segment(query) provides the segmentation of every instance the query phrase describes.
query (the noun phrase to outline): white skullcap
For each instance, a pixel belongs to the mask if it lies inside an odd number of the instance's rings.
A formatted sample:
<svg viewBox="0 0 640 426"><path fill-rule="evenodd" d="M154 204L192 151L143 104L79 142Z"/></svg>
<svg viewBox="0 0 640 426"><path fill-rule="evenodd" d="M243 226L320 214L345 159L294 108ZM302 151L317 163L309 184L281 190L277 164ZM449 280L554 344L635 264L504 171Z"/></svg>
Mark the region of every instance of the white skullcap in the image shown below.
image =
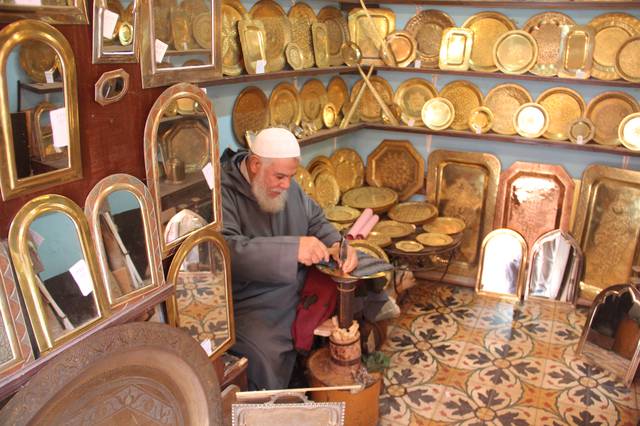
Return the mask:
<svg viewBox="0 0 640 426"><path fill-rule="evenodd" d="M300 157L300 149L298 141L295 137L289 130L282 128L268 128L259 132L250 145L251 152L263 158L293 158Z"/></svg>

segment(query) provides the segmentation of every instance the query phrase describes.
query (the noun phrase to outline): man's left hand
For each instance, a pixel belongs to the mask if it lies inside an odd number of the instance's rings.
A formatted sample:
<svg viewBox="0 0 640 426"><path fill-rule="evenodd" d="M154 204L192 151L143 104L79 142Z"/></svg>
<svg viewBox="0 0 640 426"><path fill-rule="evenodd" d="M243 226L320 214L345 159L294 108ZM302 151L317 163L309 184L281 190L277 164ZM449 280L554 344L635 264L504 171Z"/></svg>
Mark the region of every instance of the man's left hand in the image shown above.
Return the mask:
<svg viewBox="0 0 640 426"><path fill-rule="evenodd" d="M353 271L358 265L358 261L356 249L349 245L347 248L347 257L345 261L340 265L339 250L340 243L336 241L331 247L329 251L334 260L342 267L341 268L342 271L347 274Z"/></svg>

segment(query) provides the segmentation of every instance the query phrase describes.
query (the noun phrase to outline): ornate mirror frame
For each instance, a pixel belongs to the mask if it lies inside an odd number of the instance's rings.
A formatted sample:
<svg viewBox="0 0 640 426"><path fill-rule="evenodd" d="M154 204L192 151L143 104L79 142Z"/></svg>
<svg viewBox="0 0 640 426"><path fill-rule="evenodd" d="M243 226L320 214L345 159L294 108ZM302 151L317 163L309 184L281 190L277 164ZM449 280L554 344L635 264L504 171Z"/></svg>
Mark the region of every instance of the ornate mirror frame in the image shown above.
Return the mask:
<svg viewBox="0 0 640 426"><path fill-rule="evenodd" d="M92 30L93 34L92 53L92 64L105 63L133 63L138 62L138 47L139 39L137 34L139 26L138 21L138 0L131 0L134 4L132 14L133 22L131 22L133 29L132 41L130 45L132 51L113 52L103 51L104 39L102 35L103 31L103 17L106 6L106 0L95 0L93 3L93 23Z"/></svg>
<svg viewBox="0 0 640 426"><path fill-rule="evenodd" d="M85 202L85 212L93 241L96 251L102 279L105 284L106 294L110 307L114 309L138 297L163 286L165 282L162 266L160 237L152 195L145 185L135 177L125 174L114 174L103 179L97 183L88 195ZM120 297L113 296L109 283L109 268L104 247L100 222L100 207L107 197L116 191L127 191L133 195L139 204L143 223L146 252L150 270L151 280L150 284Z"/></svg>
<svg viewBox="0 0 640 426"><path fill-rule="evenodd" d="M8 25L0 31L0 126L2 130L2 155L0 155L0 187L4 201L28 193L82 178L81 150L79 128L76 65L72 49L65 37L56 29L48 24L33 20L22 20ZM7 76L5 71L10 54L17 45L30 40L43 42L52 48L60 59L64 85L64 98L67 115L69 134L68 154L69 162L69 167L40 174L21 179L17 177L9 101L9 90L7 84Z"/></svg>
<svg viewBox="0 0 640 426"><path fill-rule="evenodd" d="M0 22L6 23L22 19L34 19L51 24L88 24L87 8L84 0L73 0L71 6L34 5L20 4L14 4L0 3Z"/></svg>
<svg viewBox="0 0 640 426"><path fill-rule="evenodd" d="M96 256L91 238L88 224L83 211L71 200L61 195L50 194L37 197L28 202L18 211L11 224L8 237L11 256L14 261L15 268L38 348L42 354L63 343L72 339L103 320L109 315L110 311L104 291L104 284L101 277ZM42 214L56 212L64 214L75 224L80 246L94 285L93 290L96 301L97 317L58 338L54 338L48 329L44 303L32 266L28 243L30 225Z"/></svg>
<svg viewBox="0 0 640 426"><path fill-rule="evenodd" d="M172 260L167 276L167 282L175 287L180 269L180 268L186 257L193 248L203 243L212 243L221 252L224 264L224 271L226 279L225 286L227 309L229 337L226 341L216 348L210 356L211 360L217 358L228 349L235 344L235 330L232 291L231 284L232 280L231 275L231 260L227 245L224 239L220 233L215 231L209 227L205 227L198 230L188 237L180 246ZM180 321L176 296L174 294L167 301L167 308L169 320L169 324L175 327L180 327Z"/></svg>
<svg viewBox="0 0 640 426"><path fill-rule="evenodd" d="M122 99L127 94L129 86L129 74L121 68L116 70L110 71L103 73L96 83L95 86L95 101L102 106L108 105L116 102ZM104 85L117 78L123 78L123 87L120 93L115 96L104 98L102 89Z"/></svg>
<svg viewBox="0 0 640 426"><path fill-rule="evenodd" d="M159 187L160 172L158 168L158 128L165 109L173 102L180 98L187 98L192 99L199 103L209 123L210 149L210 157L213 168L214 182L212 190L212 207L213 221L206 227L212 227L217 230L222 229L222 211L220 191L220 176L218 131L217 120L210 100L202 90L194 85L186 83L179 83L165 90L157 99L151 109L147 118L144 135L144 149L146 176L146 182L155 202L157 221L161 234L163 234L161 214L162 210ZM161 240L163 259L171 254L189 234L187 234L167 244L163 237Z"/></svg>

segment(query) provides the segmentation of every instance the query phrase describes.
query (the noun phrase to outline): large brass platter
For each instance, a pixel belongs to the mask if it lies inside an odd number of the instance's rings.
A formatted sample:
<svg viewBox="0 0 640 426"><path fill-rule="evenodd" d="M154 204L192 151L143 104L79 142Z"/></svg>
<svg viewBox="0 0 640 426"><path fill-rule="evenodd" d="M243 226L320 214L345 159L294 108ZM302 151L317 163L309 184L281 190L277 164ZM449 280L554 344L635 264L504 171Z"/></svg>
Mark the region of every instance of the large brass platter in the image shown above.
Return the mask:
<svg viewBox="0 0 640 426"><path fill-rule="evenodd" d="M536 40L527 32L519 30L513 30L502 34L495 43L493 51L493 60L499 70L507 74L523 74L530 70L536 63L538 55L538 48Z"/></svg>
<svg viewBox="0 0 640 426"><path fill-rule="evenodd" d="M367 183L372 186L390 188L398 193L400 201L404 201L420 190L424 184L424 159L417 151L409 141L395 140L385 140L367 157L366 178Z"/></svg>
<svg viewBox="0 0 640 426"><path fill-rule="evenodd" d="M631 37L640 35L640 19L625 13L607 13L598 16L591 20L588 25L594 29L595 37L595 45L593 51L593 63L591 71L591 75L596 78L604 80L615 80L621 78L615 68L615 63L616 55L623 44Z"/></svg>
<svg viewBox="0 0 640 426"><path fill-rule="evenodd" d="M330 81L327 87L327 91L328 101L332 103L336 108L337 111L341 111L343 106L349 95L347 86L344 80L339 76L334 76Z"/></svg>
<svg viewBox="0 0 640 426"><path fill-rule="evenodd" d="M385 41L387 48L393 56L395 62L395 66L402 67L407 67L416 58L417 52L417 44L413 36L406 31L394 31L385 37ZM393 66L393 63L387 63L388 58L381 51L380 55L387 65Z"/></svg>
<svg viewBox="0 0 640 426"><path fill-rule="evenodd" d="M393 220L382 220L375 225L373 229L375 231L383 234L393 239L396 238L402 238L410 235L415 232L415 226L410 224L400 222Z"/></svg>
<svg viewBox="0 0 640 426"><path fill-rule="evenodd" d="M291 31L288 19L282 7L276 2L272 0L259 0L251 9L249 13L251 19L262 21L266 35L265 49L267 61L265 68L265 72L279 71L283 69L286 63L285 50L286 45L291 41Z"/></svg>
<svg viewBox="0 0 640 426"><path fill-rule="evenodd" d="M455 23L449 15L441 11L432 9L419 12L408 21L404 29L414 37L417 43L417 57L421 62L421 67L430 68L437 68L439 59L441 42L444 31L450 27L455 27Z"/></svg>
<svg viewBox="0 0 640 426"><path fill-rule="evenodd" d="M594 29L589 26L582 26L576 25L570 27L564 26L562 32L561 46L560 48L561 56L558 65L558 76L565 78L575 78L586 79L590 77L592 69L593 59L593 52L595 41Z"/></svg>
<svg viewBox="0 0 640 426"><path fill-rule="evenodd" d="M221 23L222 27L221 32L222 54L222 70L225 75L235 76L242 73L242 52L239 32L238 27L238 23L244 16L247 12L239 0L223 0L221 6L221 12L222 16Z"/></svg>
<svg viewBox="0 0 640 426"><path fill-rule="evenodd" d="M265 49L266 35L264 26L262 22L258 20L242 19L237 23L240 36L242 51L242 55L245 68L249 74L256 74L258 61L266 61L266 53Z"/></svg>
<svg viewBox="0 0 640 426"><path fill-rule="evenodd" d="M396 205L388 212L388 216L393 220L404 223L415 224L422 224L438 215L438 209L432 204L424 202L405 202Z"/></svg>
<svg viewBox="0 0 640 426"><path fill-rule="evenodd" d="M265 94L260 88L253 86L249 86L242 90L235 101L232 112L232 124L235 136L237 141L247 148L247 144L245 136L247 131L257 132L268 127L269 123L269 102Z"/></svg>
<svg viewBox="0 0 640 426"><path fill-rule="evenodd" d="M365 122L377 122L382 120L382 109L372 93L367 87L360 101L358 110L360 119ZM377 91L381 98L388 104L392 103L393 97L393 91L387 80L378 76L374 76L370 78L370 82ZM353 103L360 89L360 87L364 84L364 80L361 79L356 82L352 89L350 99Z"/></svg>
<svg viewBox="0 0 640 426"><path fill-rule="evenodd" d="M269 113L271 126L285 126L288 128L294 124L299 125L301 121L302 111L301 101L298 92L293 84L288 82L281 82L272 91L269 101Z"/></svg>
<svg viewBox="0 0 640 426"><path fill-rule="evenodd" d="M635 113L629 115L623 119L619 126L618 132L619 138L622 144L629 149L635 151L640 151L640 113Z"/></svg>
<svg viewBox="0 0 640 426"><path fill-rule="evenodd" d="M389 9L375 8L368 8L369 13L374 22L375 28L372 25L364 10L360 8L354 8L349 11L348 20L348 27L350 40L356 43L361 50L363 63L367 64L371 63L382 64L379 53L385 38L389 34L395 31L395 15L393 11Z"/></svg>
<svg viewBox="0 0 640 426"><path fill-rule="evenodd" d="M617 53L615 61L615 68L617 73L623 78L628 81L637 83L640 82L640 37L633 37L624 42Z"/></svg>
<svg viewBox="0 0 640 426"><path fill-rule="evenodd" d="M457 80L449 83L442 88L439 96L449 100L453 105L455 113L451 128L455 130L464 130L468 129L469 118L472 110L483 105L483 95L479 88L471 82L463 80Z"/></svg>
<svg viewBox="0 0 640 426"><path fill-rule="evenodd" d="M311 26L317 19L314 10L307 4L303 2L297 2L289 9L288 16L291 28L291 39L300 49L302 53L302 58L303 68L309 68L314 66L315 62L313 50L313 43Z"/></svg>
<svg viewBox="0 0 640 426"><path fill-rule="evenodd" d="M356 209L350 207L344 206L333 206L325 209L324 212L327 220L338 223L351 223L355 221L360 215L360 211Z"/></svg>
<svg viewBox="0 0 640 426"><path fill-rule="evenodd" d="M315 199L322 208L325 209L337 205L340 198L340 190L335 176L330 173L321 173L314 179L315 193Z"/></svg>
<svg viewBox="0 0 640 426"><path fill-rule="evenodd" d="M351 207L359 209L371 208L376 213L385 212L395 204L398 202L398 193L389 188L367 187L360 187L349 190L342 196L342 204Z"/></svg>
<svg viewBox="0 0 640 426"><path fill-rule="evenodd" d="M320 68L330 67L330 63L328 41L329 36L326 24L319 22L312 23L312 32L314 55L316 66Z"/></svg>
<svg viewBox="0 0 640 426"><path fill-rule="evenodd" d="M508 135L512 135L516 134L516 130L513 124L513 117L518 108L523 104L533 101L528 91L523 87L517 84L508 83L499 85L490 90L485 99L485 105L492 111L494 118L492 129L496 133Z"/></svg>
<svg viewBox="0 0 640 426"><path fill-rule="evenodd" d="M557 74L557 65L560 59L560 46L562 35L562 26L566 25L570 26L575 24L572 18L560 12L544 12L533 16L525 23L522 29L532 35L536 41L538 46L538 54L536 63L530 71L533 74L541 76L553 76Z"/></svg>
<svg viewBox="0 0 640 426"><path fill-rule="evenodd" d="M349 148L342 148L337 150L331 155L330 160L335 170L335 173L341 192L345 192L353 188L362 186L364 179L364 164L358 153L354 150Z"/></svg>
<svg viewBox="0 0 640 426"><path fill-rule="evenodd" d="M483 72L494 72L498 70L493 58L493 48L496 42L502 34L516 29L515 25L509 18L502 14L497 12L481 12L470 17L464 22L463 27L472 29L474 32L474 38L470 61L470 69Z"/></svg>
<svg viewBox="0 0 640 426"><path fill-rule="evenodd" d="M439 68L445 70L464 71L468 70L473 44L474 35L473 30L466 28L451 27L445 30L443 33L438 64Z"/></svg>
<svg viewBox="0 0 640 426"><path fill-rule="evenodd" d="M594 139L596 143L603 145L615 146L621 144L618 135L618 128L621 121L630 114L640 111L640 107L634 97L624 92L613 91L611 92L604 92L590 100L586 112L586 117L590 119L595 125L595 132Z"/></svg>
<svg viewBox="0 0 640 426"><path fill-rule="evenodd" d="M321 9L318 14L318 20L326 25L328 33L328 45L329 65L334 66L342 65L343 61L341 52L341 48L343 44L349 41L349 33L346 19L342 12L338 8L331 6L326 6Z"/></svg>
<svg viewBox="0 0 640 426"><path fill-rule="evenodd" d="M544 107L549 116L549 127L542 137L553 140L567 140L569 137L569 131L571 126L576 120L584 115L586 108L586 104L581 95L577 92L571 89L563 87L555 87L545 91L538 96L536 102Z"/></svg>
<svg viewBox="0 0 640 426"><path fill-rule="evenodd" d="M210 161L209 144L209 129L199 120L193 120L185 119L175 123L172 127L163 134L163 141L166 151L170 158L177 158L183 161L187 173L200 170Z"/></svg>
<svg viewBox="0 0 640 426"><path fill-rule="evenodd" d="M426 101L438 96L438 93L432 83L421 78L411 78L401 83L394 94L393 102L399 106L401 111L400 119L404 123L411 126L423 126L421 114L422 108Z"/></svg>
<svg viewBox="0 0 640 426"><path fill-rule="evenodd" d="M513 122L516 131L520 136L528 138L537 138L547 131L549 123L549 118L546 109L539 104L531 102L532 103L526 103L520 106L514 115Z"/></svg>
<svg viewBox="0 0 640 426"><path fill-rule="evenodd" d="M444 130L448 128L454 120L455 114L455 110L453 104L448 99L441 97L435 97L425 103L422 109L422 120L427 128L434 130Z"/></svg>
<svg viewBox="0 0 640 426"><path fill-rule="evenodd" d="M306 194L311 198L315 199L315 185L310 173L307 170L307 169L299 165L296 170L296 174L294 175L294 179Z"/></svg>
<svg viewBox="0 0 640 426"><path fill-rule="evenodd" d="M423 233L416 236L416 241L428 247L440 247L447 246L453 243L453 238L447 234L433 233Z"/></svg>
<svg viewBox="0 0 640 426"><path fill-rule="evenodd" d="M323 109L328 101L327 92L322 82L317 79L310 79L305 82L300 92L300 96L302 107L302 120L306 122L312 122L318 130L323 127Z"/></svg>
<svg viewBox="0 0 640 426"><path fill-rule="evenodd" d="M46 83L45 71L52 71L56 69L58 61L55 51L45 43L37 41L27 41L20 44L19 57L20 66L31 79L37 83Z"/></svg>
<svg viewBox="0 0 640 426"><path fill-rule="evenodd" d="M447 235L454 235L464 231L466 227L465 222L461 219L453 217L437 217L423 225L423 229L428 233L440 234Z"/></svg>

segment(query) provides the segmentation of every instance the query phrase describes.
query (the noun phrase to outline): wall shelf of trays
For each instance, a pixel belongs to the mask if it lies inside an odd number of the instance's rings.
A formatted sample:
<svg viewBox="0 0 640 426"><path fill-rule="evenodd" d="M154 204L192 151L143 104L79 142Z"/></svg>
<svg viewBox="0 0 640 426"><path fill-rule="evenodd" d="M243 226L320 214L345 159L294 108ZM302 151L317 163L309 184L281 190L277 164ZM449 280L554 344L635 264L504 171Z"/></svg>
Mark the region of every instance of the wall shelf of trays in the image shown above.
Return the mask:
<svg viewBox="0 0 640 426"><path fill-rule="evenodd" d="M640 2L636 1L530 1L513 0L497 1L491 1L473 0L469 1L457 0L380 0L370 3L371 7L375 7L373 3L382 5L387 4L402 4L423 5L447 7L453 6L458 7L497 8L539 9L572 9L576 10L583 9L621 9L636 8L640 7ZM359 4L359 0L337 0L341 3L352 4Z"/></svg>
<svg viewBox="0 0 640 426"><path fill-rule="evenodd" d="M299 70L286 70L261 74L245 74L237 76L226 76L221 78L199 83L200 86L205 87L230 84L258 81L260 81L293 78L303 76L312 76L330 74L337 74L352 73L356 71L356 67L344 66L334 66L336 67L318 68L311 68Z"/></svg>
<svg viewBox="0 0 640 426"><path fill-rule="evenodd" d="M299 141L300 146L302 147L314 144L331 138L345 135L366 127L366 124L362 123L354 124L345 128L340 128L336 127L329 129L324 129L320 130L312 135L301 139Z"/></svg>

